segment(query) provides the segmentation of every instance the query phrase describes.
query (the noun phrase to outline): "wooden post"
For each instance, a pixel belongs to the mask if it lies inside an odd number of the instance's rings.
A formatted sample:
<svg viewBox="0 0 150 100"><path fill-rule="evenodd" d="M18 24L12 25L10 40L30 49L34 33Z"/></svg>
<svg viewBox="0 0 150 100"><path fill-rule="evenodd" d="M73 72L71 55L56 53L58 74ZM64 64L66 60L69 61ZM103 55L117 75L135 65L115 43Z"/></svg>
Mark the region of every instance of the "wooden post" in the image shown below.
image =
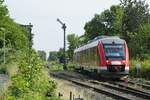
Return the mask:
<svg viewBox="0 0 150 100"><path fill-rule="evenodd" d="M70 100L72 100L72 92L70 90Z"/></svg>

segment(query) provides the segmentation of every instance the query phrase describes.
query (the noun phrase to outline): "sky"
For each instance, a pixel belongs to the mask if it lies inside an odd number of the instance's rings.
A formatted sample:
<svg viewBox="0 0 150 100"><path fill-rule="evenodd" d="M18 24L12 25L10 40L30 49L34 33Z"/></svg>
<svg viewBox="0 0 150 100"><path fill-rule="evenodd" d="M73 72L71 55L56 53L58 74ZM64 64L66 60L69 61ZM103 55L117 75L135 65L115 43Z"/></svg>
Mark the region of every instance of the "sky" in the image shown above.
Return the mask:
<svg viewBox="0 0 150 100"><path fill-rule="evenodd" d="M63 31L61 27L61 23L60 25L56 20L58 18L67 25L66 34L69 34L74 33L80 36L84 34L84 27L85 23L91 20L94 16L94 14L98 13L99 14L106 9L110 8L111 5L114 5L119 4L119 0L5 0L5 4L8 6L10 16L17 22L21 24L27 24L32 23L33 27L32 33L34 33L34 43L33 47L37 50L45 50L46 52L53 51L58 51L60 47L61 49L63 46ZM149 4L150 6L150 0L146 0Z"/></svg>

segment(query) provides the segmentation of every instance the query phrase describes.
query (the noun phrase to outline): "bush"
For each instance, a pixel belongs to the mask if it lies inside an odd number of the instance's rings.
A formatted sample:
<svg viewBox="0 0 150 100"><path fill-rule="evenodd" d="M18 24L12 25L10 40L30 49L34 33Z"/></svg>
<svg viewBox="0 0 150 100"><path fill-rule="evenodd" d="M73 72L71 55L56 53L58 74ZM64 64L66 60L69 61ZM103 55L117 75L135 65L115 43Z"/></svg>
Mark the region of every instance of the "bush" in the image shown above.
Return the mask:
<svg viewBox="0 0 150 100"><path fill-rule="evenodd" d="M149 74L150 70L150 63L149 65L150 61L150 60L146 60L142 61L138 60L131 60L130 65L130 76L139 77L147 79L150 79L150 72ZM136 67L136 64L141 64L141 69L139 75L137 75L136 69L135 65Z"/></svg>
<svg viewBox="0 0 150 100"><path fill-rule="evenodd" d="M53 61L49 62L47 62L46 67L50 70L56 70L54 71L59 70L63 70L63 64ZM73 70L75 66L76 65L72 62L68 62L70 63L67 63L67 69L69 70Z"/></svg>
<svg viewBox="0 0 150 100"><path fill-rule="evenodd" d="M47 65L49 70L63 70L63 64L61 64L55 61L50 61L52 62L48 62Z"/></svg>
<svg viewBox="0 0 150 100"><path fill-rule="evenodd" d="M18 70L18 68L17 64L13 63L10 63L6 65L6 67L7 73L10 78L16 74L17 74Z"/></svg>
<svg viewBox="0 0 150 100"><path fill-rule="evenodd" d="M72 62L69 62L67 65L68 70L74 70L75 66L76 65Z"/></svg>
<svg viewBox="0 0 150 100"><path fill-rule="evenodd" d="M12 83L8 90L8 94L6 95L6 99L9 100L40 100L44 100L48 99L47 94L47 93L54 94L50 96L52 97L56 95L54 95L56 87L56 83L55 82L50 80L48 72L44 69L44 64L41 59L40 59L36 53L37 52L32 51L32 54L30 60L31 63L29 65L29 60L27 56L23 54L21 55L18 61L18 70L17 74L16 74L11 77Z"/></svg>
<svg viewBox="0 0 150 100"><path fill-rule="evenodd" d="M0 74L6 74L7 72L7 70L5 66L4 65L0 65Z"/></svg>

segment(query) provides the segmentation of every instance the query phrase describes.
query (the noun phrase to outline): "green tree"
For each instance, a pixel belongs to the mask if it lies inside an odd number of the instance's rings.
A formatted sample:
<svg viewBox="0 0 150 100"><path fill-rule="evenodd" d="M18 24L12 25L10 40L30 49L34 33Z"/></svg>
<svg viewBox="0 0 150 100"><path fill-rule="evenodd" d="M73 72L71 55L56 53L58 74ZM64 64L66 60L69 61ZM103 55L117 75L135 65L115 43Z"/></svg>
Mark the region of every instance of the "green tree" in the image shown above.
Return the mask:
<svg viewBox="0 0 150 100"><path fill-rule="evenodd" d="M142 58L145 59L150 59L149 54L150 56L150 42L149 44L150 38L150 22L145 24L141 26L140 27L140 28L136 37L137 39L137 44L139 41L140 46L139 47L140 50L138 50L142 52L139 53Z"/></svg>
<svg viewBox="0 0 150 100"><path fill-rule="evenodd" d="M64 49L62 48L61 47L57 53L58 58L60 63L64 63Z"/></svg>
<svg viewBox="0 0 150 100"><path fill-rule="evenodd" d="M7 60L6 58L7 62L11 57L10 55L13 55L17 53L14 53L18 50L20 51L25 50L27 49L28 41L26 36L24 35L27 34L26 30L24 30L24 29L20 27L20 25L15 22L14 21L14 20L9 17L9 15L7 7L4 5L2 0L1 0L0 5L0 30L1 28L0 33L0 47L3 48L4 46L3 47L4 37L4 33L5 35L6 48L9 48L6 50L7 52L6 51ZM8 50L9 49L9 52Z"/></svg>
<svg viewBox="0 0 150 100"><path fill-rule="evenodd" d="M49 52L48 62L49 61L57 61L58 59L58 52L56 51L53 51Z"/></svg>
<svg viewBox="0 0 150 100"><path fill-rule="evenodd" d="M75 48L77 48L79 45L79 37L77 35L73 34L69 34L67 37L68 43L69 44L68 49L68 55L71 61L72 59L73 61L73 56Z"/></svg>
<svg viewBox="0 0 150 100"><path fill-rule="evenodd" d="M147 24L143 24L142 27L141 25L138 32L137 33L133 32L135 33L128 33L130 37L132 40L132 41L128 43L129 47L131 53L130 54L132 57L137 58L142 60L146 59L150 59L149 54L150 56L150 43L149 45L150 37L150 32L149 34L150 30L150 23L145 23Z"/></svg>
<svg viewBox="0 0 150 100"><path fill-rule="evenodd" d="M86 39L87 41L93 39L98 36L101 35L111 35L109 36L115 35L119 35L122 31L122 20L124 13L124 11L122 7L118 5L113 5L115 6L111 6L110 9L108 9L104 11L100 14L96 14L92 20L85 24L85 28L84 26L85 32L85 37L88 39Z"/></svg>
<svg viewBox="0 0 150 100"><path fill-rule="evenodd" d="M0 0L0 27L2 24L2 19L3 21L5 17L8 16L8 10L6 6L4 5L3 4L4 1L2 0Z"/></svg>
<svg viewBox="0 0 150 100"><path fill-rule="evenodd" d="M123 34L121 34L122 32L122 21L124 14L124 9L119 5L115 5L117 6L111 6L110 11L112 15L113 19L112 24L112 28L114 31L115 36L116 34L121 35Z"/></svg>
<svg viewBox="0 0 150 100"><path fill-rule="evenodd" d="M93 39L99 35L104 35L105 33L105 25L102 20L100 15L96 14L95 14L94 18L90 21L86 23L84 27L85 31L86 42L89 40Z"/></svg>
<svg viewBox="0 0 150 100"><path fill-rule="evenodd" d="M32 26L30 22L29 25L20 25L25 31L26 29L26 34L25 34L28 39L29 43L30 44L28 44L31 49L33 45L33 36L34 36L32 32L32 30L33 24Z"/></svg>
<svg viewBox="0 0 150 100"><path fill-rule="evenodd" d="M120 0L121 2L121 6L123 7L124 11L124 13L122 25L123 34L128 41L130 40L130 36L127 34L128 32L131 33L138 32L141 25L143 25L143 24L148 22L150 15L149 10L148 6L149 8L148 4L145 3L145 0Z"/></svg>
<svg viewBox="0 0 150 100"><path fill-rule="evenodd" d="M44 51L39 50L38 53L40 58L44 61L46 61L46 52Z"/></svg>

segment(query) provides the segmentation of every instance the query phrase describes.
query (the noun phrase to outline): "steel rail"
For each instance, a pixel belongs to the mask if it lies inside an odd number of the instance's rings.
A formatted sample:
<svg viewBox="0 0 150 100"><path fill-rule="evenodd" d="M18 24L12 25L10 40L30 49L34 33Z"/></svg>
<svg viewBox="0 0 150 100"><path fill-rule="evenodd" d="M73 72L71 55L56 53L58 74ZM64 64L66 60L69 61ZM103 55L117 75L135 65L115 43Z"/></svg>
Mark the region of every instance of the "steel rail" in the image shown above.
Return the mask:
<svg viewBox="0 0 150 100"><path fill-rule="evenodd" d="M149 89L150 91L150 85L139 83L134 82L132 81L128 81L128 83L133 84L135 84L141 86L146 89Z"/></svg>
<svg viewBox="0 0 150 100"><path fill-rule="evenodd" d="M83 82L76 80L73 78L68 77L66 76L62 76L62 74L60 75L53 73L51 73L49 74L55 77L67 80L75 84L82 86L86 88L91 89L96 92L101 93L105 95L109 96L118 100L133 100L129 98L118 94L116 94L112 92L102 89L99 88L85 82Z"/></svg>
<svg viewBox="0 0 150 100"><path fill-rule="evenodd" d="M127 93L132 94L138 97L141 97L145 99L150 99L150 94L142 91L140 91L136 89L134 89L130 87L122 85L118 84L121 86L120 87L114 86L110 84L113 84L113 82L109 84L108 84L101 82L93 81L95 82L90 81L93 83L98 84L100 84L106 87L111 88L115 90L116 90ZM115 85L119 85L117 84L119 83L115 83Z"/></svg>

